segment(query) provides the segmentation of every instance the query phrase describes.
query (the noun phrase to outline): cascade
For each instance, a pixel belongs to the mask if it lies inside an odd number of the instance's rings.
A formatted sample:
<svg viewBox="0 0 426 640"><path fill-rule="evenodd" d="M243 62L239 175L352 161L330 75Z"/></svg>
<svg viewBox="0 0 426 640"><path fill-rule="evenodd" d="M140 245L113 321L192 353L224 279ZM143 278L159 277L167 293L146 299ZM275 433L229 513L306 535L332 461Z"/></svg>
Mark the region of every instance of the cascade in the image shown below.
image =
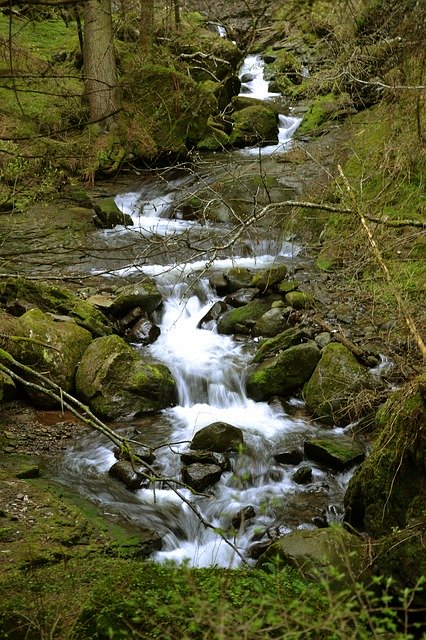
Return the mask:
<svg viewBox="0 0 426 640"><path fill-rule="evenodd" d="M166 251L161 264L151 260L142 265L126 264L109 273L124 276L142 272L154 276L166 302L154 319L161 329L160 337L149 348L134 344L135 349L147 349L155 358L168 366L177 382L179 397L178 405L162 412L159 416L123 423L120 428L131 437L137 430L145 445L156 448L157 464L163 477L175 479L179 495L166 484L130 491L106 473L115 461L112 444L97 433L90 433L67 451L58 471L58 478L100 503L104 510L150 528L162 536L164 547L154 556L157 561L186 561L195 566L217 565L234 568L254 543L272 531L282 534L296 527L313 528L312 515L327 511L329 521L340 518L342 497L351 472L333 473L313 465L313 479L307 486L293 481L294 472L301 466L278 464L273 454L282 449L303 448L304 438L323 433L322 427L303 418L303 401L291 397L287 404L256 402L245 394L244 379L254 346L218 333L213 322L200 325L200 321L219 298L209 285L208 276L211 270L237 266L260 268L280 262L291 262L299 248L287 242L280 242L263 228L262 240L252 244L250 258L241 253L230 258L221 256L211 263L206 255L192 261L176 259L170 264L171 256ZM198 222L183 220L172 214L177 194L191 188L200 178L196 173L180 171L160 180L155 175L144 182L140 189L117 196L116 201L120 209L133 217L134 227L103 232L109 241L123 233L146 239L153 237L171 237L177 241L185 233L189 238L214 230L215 226L204 227ZM225 422L242 429L245 446L242 452L231 455L231 466L203 495L195 495L182 484L180 454L200 429L216 421ZM253 78L244 83L250 92L267 99L271 96L265 87L260 56L250 56L240 74L252 73ZM280 137L278 145L267 147L267 153L288 148L300 119L280 115ZM236 530L232 523L241 511L250 506L254 515ZM229 233L229 226L217 224L216 233ZM343 429L327 429L327 433L343 433ZM211 526L204 527L196 512ZM214 528L223 532L223 537L216 534Z"/></svg>

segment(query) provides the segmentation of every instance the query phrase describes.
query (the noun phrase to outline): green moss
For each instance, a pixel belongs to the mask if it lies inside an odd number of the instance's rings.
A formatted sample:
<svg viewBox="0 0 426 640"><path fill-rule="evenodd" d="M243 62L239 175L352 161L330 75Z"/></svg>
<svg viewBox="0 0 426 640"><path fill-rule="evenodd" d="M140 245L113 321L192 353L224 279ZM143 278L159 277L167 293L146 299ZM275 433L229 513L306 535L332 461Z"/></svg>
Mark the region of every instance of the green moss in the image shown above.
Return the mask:
<svg viewBox="0 0 426 640"><path fill-rule="evenodd" d="M373 535L381 535L389 533L393 527L403 528L409 525L410 519L423 516L419 505L426 503L426 477L424 469L424 462L426 451L424 432L426 428L425 406L426 388L426 374L423 374L392 395L377 414L376 423L380 433L369 458L361 466L350 483L345 499L345 503L349 511L348 517L351 523L366 529Z"/></svg>
<svg viewBox="0 0 426 640"><path fill-rule="evenodd" d="M238 331L243 331L246 326L249 333L252 324L264 314L270 307L270 303L264 300L256 299L251 302L239 308L232 309L226 312L219 318L218 325L218 332L229 335Z"/></svg>
<svg viewBox="0 0 426 640"><path fill-rule="evenodd" d="M355 357L345 346L338 343L330 343L324 347L320 361L312 376L304 388L304 395L308 408L318 418L329 424L335 423L345 425L360 415L356 412L362 412L363 406L356 402L356 398L362 389L368 389L372 383L369 372L366 368L359 364Z"/></svg>
<svg viewBox="0 0 426 640"><path fill-rule="evenodd" d="M318 348L314 342L309 342L292 346L275 356L262 361L249 375L246 382L247 393L254 399L262 401L276 395L283 396L299 388L311 375L317 363L321 356Z"/></svg>

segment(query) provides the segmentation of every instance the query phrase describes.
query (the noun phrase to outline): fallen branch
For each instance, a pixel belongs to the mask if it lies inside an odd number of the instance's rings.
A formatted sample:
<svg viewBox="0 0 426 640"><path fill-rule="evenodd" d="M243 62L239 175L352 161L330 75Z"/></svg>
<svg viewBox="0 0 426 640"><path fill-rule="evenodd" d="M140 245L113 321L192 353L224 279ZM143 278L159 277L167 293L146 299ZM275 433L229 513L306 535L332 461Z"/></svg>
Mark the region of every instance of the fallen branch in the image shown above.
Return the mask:
<svg viewBox="0 0 426 640"><path fill-rule="evenodd" d="M334 339L344 345L348 349L356 356L362 360L366 364L371 364L369 356L366 353L362 348L355 344L346 336L340 331L334 328L322 318L316 315L313 319L319 326L332 335Z"/></svg>

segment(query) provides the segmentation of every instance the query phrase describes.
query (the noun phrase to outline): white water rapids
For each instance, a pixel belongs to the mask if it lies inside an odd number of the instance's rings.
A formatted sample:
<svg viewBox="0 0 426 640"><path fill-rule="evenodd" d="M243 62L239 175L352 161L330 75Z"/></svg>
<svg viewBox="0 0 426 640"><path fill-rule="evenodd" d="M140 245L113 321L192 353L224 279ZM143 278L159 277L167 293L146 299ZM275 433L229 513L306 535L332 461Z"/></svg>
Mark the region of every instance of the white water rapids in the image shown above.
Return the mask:
<svg viewBox="0 0 426 640"><path fill-rule="evenodd" d="M226 422L243 430L245 449L243 453L232 455L232 470L223 473L221 479L202 495L192 495L188 489L177 484L177 488L184 500L166 485L130 491L106 473L115 461L111 444L96 433L85 437L65 454L59 474L61 481L74 486L101 505L105 513L114 513L155 531L163 537L163 548L155 557L158 561L172 560L198 566L216 565L230 567L237 566L255 540L265 539L270 531L287 532L296 527L313 528L312 518L327 512L329 521L339 517L339 506L350 474L324 471L312 464L314 480L306 485L297 484L292 478L296 470L307 462L296 466L277 464L274 453L295 448L303 449L304 438L323 433L321 427L303 419L303 401L291 397L285 407L280 403L257 403L246 396L244 378L255 347L218 333L213 322L200 328L199 322L219 298L207 282L210 270L237 266L260 268L279 262L291 262L299 249L290 243L278 241L262 229L262 239L252 246L251 257L220 258L211 263L205 259L167 264L126 265L114 271L114 275L127 276L139 271L154 276L165 300L163 307L154 319L161 328L160 337L149 347L135 346L168 366L177 382L179 397L178 406L165 410L159 417L137 420L116 426L126 434L139 440L148 446L157 447L166 443L178 443L171 446L162 446L155 451L162 476L182 481L179 453L187 449L188 443L199 429L216 421ZM106 238L124 234L142 234L145 240L155 236L167 237L203 231L199 223L169 218L176 191L194 183L194 173L162 184L152 182L144 189L117 196L116 201L121 210L131 215L135 227L104 232ZM300 119L281 116L280 143L271 147L270 152L287 149ZM242 508L253 506L257 514L236 532L232 530L232 520ZM250 82L249 92L258 91L266 99L271 97L262 79ZM251 73L263 68L259 58L250 59ZM192 505L213 528L206 528L188 504ZM220 530L233 544L228 545L214 529Z"/></svg>

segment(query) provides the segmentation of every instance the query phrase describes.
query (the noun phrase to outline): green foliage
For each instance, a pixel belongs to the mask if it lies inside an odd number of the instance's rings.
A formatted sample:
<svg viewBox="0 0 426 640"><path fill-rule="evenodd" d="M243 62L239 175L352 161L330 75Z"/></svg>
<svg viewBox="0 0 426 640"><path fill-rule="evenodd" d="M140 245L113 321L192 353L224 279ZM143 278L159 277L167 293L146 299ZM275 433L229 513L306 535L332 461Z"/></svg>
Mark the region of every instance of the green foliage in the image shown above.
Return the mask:
<svg viewBox="0 0 426 640"><path fill-rule="evenodd" d="M272 562L266 570L252 569L225 570L213 567L206 569L193 569L171 565L158 565L143 561L137 564L128 560L103 557L92 559L88 556L84 562L64 561L52 566L34 568L25 573L14 572L0 582L0 620L5 638L10 640L25 637L32 640L50 638L81 640L88 638L99 640L133 638L171 640L178 638L184 640L263 640L267 638L293 638L303 640L377 640L381 639L410 640L414 637L401 627L390 596L390 581L377 579L369 587L355 582L349 587L331 591L328 586L328 579L320 579L313 583L304 581L291 569L276 570ZM411 590L401 595L401 607L407 609L410 605Z"/></svg>

